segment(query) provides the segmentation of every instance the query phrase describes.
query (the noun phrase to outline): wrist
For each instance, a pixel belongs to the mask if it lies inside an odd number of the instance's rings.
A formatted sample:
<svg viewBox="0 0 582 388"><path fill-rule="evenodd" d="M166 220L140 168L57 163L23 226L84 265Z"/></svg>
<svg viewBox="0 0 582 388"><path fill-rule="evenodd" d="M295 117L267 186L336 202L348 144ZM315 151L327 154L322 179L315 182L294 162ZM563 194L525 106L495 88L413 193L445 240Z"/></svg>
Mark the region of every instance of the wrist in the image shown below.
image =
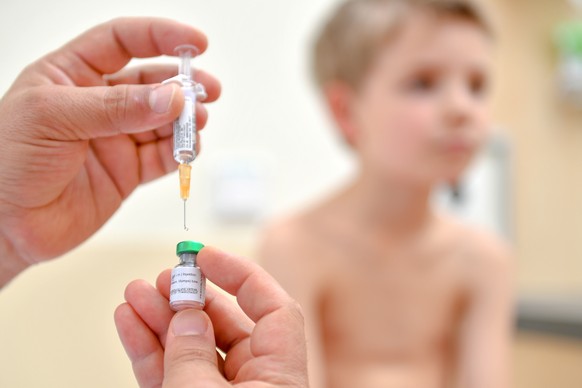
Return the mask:
<svg viewBox="0 0 582 388"><path fill-rule="evenodd" d="M4 235L0 234L0 289L1 289L20 273L26 269L30 265L18 256L12 244Z"/></svg>

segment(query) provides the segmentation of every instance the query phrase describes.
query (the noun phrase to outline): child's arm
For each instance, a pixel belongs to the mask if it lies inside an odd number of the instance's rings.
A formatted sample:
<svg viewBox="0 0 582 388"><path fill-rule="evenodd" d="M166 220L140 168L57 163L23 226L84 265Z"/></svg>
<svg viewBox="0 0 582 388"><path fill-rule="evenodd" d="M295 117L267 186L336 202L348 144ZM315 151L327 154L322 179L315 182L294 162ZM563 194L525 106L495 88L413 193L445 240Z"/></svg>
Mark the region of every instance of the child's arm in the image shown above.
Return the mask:
<svg viewBox="0 0 582 388"><path fill-rule="evenodd" d="M510 347L512 340L513 314L513 290L514 270L510 252L497 241L481 236L476 245L480 247L477 260L470 260L471 268L467 270L469 291L467 307L461 328L458 357L458 377L457 386L465 388L506 388L511 386L511 374Z"/></svg>
<svg viewBox="0 0 582 388"><path fill-rule="evenodd" d="M321 271L318 264L314 262L316 258L312 256L303 255L305 242L294 226L289 223L282 223L270 228L264 238L259 254L260 263L283 287L301 306L304 318L307 343L309 382L311 388L321 388L326 386L325 379L325 372L322 343L321 323L318 318L320 314L319 304Z"/></svg>

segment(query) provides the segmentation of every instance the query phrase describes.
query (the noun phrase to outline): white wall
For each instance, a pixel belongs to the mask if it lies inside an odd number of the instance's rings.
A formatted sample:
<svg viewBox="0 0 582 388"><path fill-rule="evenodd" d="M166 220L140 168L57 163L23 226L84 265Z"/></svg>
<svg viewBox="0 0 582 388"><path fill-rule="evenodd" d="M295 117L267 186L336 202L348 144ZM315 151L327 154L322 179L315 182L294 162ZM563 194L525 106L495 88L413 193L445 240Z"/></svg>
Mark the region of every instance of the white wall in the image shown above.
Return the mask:
<svg viewBox="0 0 582 388"><path fill-rule="evenodd" d="M226 225L217 220L210 205L217 166L248 163L262 172L268 196L263 211L266 218L291 210L317 197L344 179L352 169L351 159L333 133L310 81L308 69L308 43L320 18L336 0L157 1L111 0L89 2L66 0L25 2L2 0L0 4L0 92L4 93L24 66L94 25L118 16L160 16L173 18L199 27L209 35L210 47L196 65L214 73L223 82L223 97L209 108L210 120L202 137L204 152L194 166L193 196L189 205L190 233L183 233L181 207L175 173L138 189L108 224L88 242L63 258L28 270L0 292L0 387L75 387L134 386L131 370L116 335L112 318L113 310L123 299L123 288L132 279L141 277L153 281L159 271L174 264L174 246L181 239L196 239L242 253L250 253L260 224L235 227Z"/></svg>

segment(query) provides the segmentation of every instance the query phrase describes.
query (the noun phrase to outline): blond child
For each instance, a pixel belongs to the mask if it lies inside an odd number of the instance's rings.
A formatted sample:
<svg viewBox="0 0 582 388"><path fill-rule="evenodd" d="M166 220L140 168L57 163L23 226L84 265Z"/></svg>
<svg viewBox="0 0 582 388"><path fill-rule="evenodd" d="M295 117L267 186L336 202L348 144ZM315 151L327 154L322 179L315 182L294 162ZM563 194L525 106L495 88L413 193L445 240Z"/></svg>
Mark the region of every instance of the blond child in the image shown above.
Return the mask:
<svg viewBox="0 0 582 388"><path fill-rule="evenodd" d="M353 0L342 3L322 30L315 47L314 65L316 78L340 134L357 156L360 171L349 185L310 210L272 225L267 231L261 253L263 264L302 305L306 321L312 387L375 387L424 388L440 387L499 388L510 386L508 346L511 338L512 294L512 263L508 249L497 239L432 208L430 198L433 187L443 182L455 182L488 136L490 126L487 100L490 78L493 39L488 23L475 3L464 0Z"/></svg>

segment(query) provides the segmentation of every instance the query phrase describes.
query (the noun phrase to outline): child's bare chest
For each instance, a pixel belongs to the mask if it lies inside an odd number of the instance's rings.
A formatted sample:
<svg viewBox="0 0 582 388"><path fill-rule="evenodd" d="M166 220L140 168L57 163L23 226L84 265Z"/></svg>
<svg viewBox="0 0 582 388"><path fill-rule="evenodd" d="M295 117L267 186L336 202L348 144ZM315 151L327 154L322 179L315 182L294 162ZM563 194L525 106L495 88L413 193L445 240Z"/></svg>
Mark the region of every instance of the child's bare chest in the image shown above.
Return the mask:
<svg viewBox="0 0 582 388"><path fill-rule="evenodd" d="M462 303L458 273L447 257L427 259L420 257L387 257L378 260L353 256L346 261L346 257L339 257L327 276L326 291L322 304L322 320L325 337L325 348L335 353L347 352L354 357L371 357L377 359L399 359L446 351L450 344L457 325Z"/></svg>

